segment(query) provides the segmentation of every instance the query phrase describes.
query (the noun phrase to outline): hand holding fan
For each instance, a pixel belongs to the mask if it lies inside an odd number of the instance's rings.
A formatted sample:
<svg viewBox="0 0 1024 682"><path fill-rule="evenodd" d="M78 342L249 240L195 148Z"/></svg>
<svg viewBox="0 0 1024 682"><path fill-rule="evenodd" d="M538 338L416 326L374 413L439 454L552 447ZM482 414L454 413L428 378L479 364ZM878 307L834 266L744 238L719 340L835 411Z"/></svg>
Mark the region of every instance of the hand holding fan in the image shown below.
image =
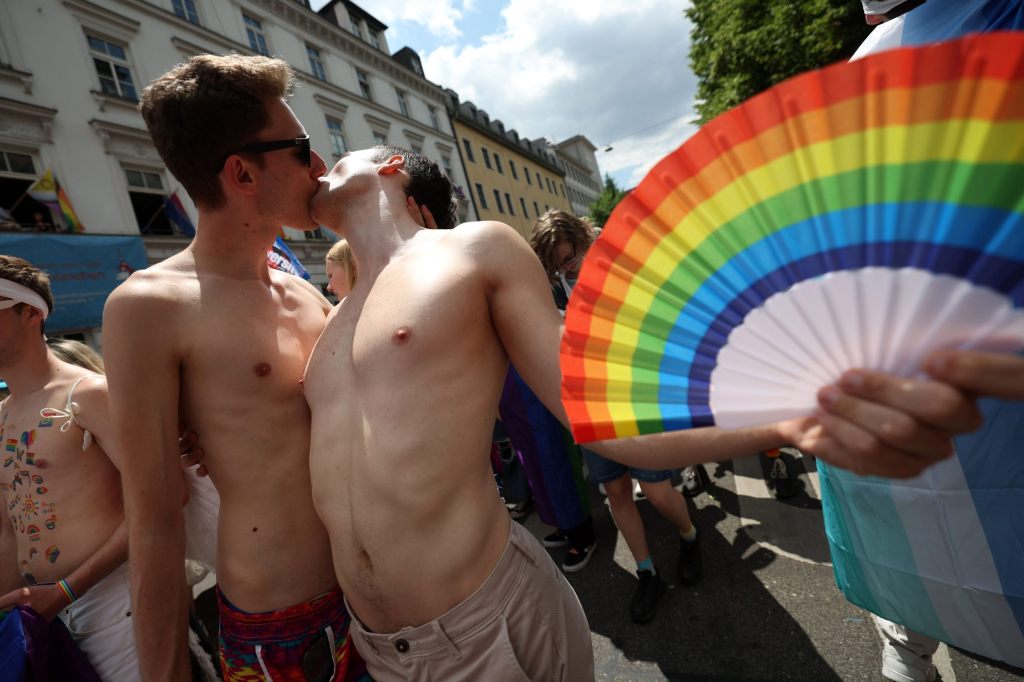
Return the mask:
<svg viewBox="0 0 1024 682"><path fill-rule="evenodd" d="M755 425L811 413L817 390L851 367L863 367L908 376L918 373L922 358L934 349L981 347L1012 350L1024 345L1024 34L992 33L922 48L902 49L804 74L775 87L712 121L660 163L616 209L588 256L568 309L562 349L563 399L578 442L717 424L726 427Z"/></svg>

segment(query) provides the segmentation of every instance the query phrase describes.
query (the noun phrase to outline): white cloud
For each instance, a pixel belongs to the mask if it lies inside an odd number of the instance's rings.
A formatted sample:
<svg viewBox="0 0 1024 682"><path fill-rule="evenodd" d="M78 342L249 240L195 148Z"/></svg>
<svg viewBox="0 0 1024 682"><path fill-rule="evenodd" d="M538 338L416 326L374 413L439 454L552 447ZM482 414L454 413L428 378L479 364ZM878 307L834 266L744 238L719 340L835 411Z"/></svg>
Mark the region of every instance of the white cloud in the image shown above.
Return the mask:
<svg viewBox="0 0 1024 682"><path fill-rule="evenodd" d="M434 35L444 38L458 38L461 34L458 24L462 19L464 12L472 9L474 0L463 0L461 9L457 8L455 0L359 0L358 5L372 15L386 24L393 24L399 21L408 21L422 25Z"/></svg>
<svg viewBox="0 0 1024 682"><path fill-rule="evenodd" d="M558 0L509 0L502 12L503 23L473 45L448 44L421 55L427 77L452 89L526 137L563 139L580 132L601 148L613 143L614 151L597 155L603 171L611 173L624 184L633 185L645 169L676 147L693 129L685 122L691 118L696 81L688 67L689 25L683 14L685 3L674 0ZM451 6L447 0L435 4Z"/></svg>

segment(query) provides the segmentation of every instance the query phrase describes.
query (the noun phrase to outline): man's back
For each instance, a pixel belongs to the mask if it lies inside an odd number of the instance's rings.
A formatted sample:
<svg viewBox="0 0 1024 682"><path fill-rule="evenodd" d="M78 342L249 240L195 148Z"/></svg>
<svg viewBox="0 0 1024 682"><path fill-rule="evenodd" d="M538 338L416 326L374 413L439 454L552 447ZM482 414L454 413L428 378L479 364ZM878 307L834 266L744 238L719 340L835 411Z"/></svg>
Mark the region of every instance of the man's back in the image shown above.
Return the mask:
<svg viewBox="0 0 1024 682"><path fill-rule="evenodd" d="M115 295L134 300L144 316L133 324L148 326L162 340L154 346L132 349L138 362L166 367L178 379L152 399L147 394L161 386L139 386L135 394L146 406L177 410L181 419L200 435L206 455L204 461L221 496L217 574L221 589L232 603L247 611L267 611L304 601L333 587L328 539L312 508L308 467L309 417L300 382L305 360L322 328L326 306L313 288L291 275L272 272L268 282L222 276L197 263L191 249L134 276Z"/></svg>
<svg viewBox="0 0 1024 682"><path fill-rule="evenodd" d="M489 318L488 283L478 264L478 226L467 225L450 232L422 231L398 253L370 286L358 286L333 314L306 371L306 393L313 413L312 472L315 502L335 546L335 566L355 613L373 630L385 632L431 620L467 597L487 577L507 543L509 518L497 495L486 454L507 359Z"/></svg>

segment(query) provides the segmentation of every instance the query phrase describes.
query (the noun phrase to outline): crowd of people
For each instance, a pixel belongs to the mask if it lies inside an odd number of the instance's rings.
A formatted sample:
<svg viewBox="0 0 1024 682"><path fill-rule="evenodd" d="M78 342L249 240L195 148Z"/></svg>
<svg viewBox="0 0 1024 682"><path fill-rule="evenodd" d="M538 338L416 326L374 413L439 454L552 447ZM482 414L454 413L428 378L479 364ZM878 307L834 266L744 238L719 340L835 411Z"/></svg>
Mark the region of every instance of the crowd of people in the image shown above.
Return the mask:
<svg viewBox="0 0 1024 682"><path fill-rule="evenodd" d="M510 386L525 386L561 430L568 424L561 404L558 353L563 310L594 232L568 213L547 213L528 243L508 225L486 221L455 226L457 204L451 183L434 162L408 150L385 146L347 153L329 170L287 102L295 77L287 63L267 57L199 55L173 69L145 89L140 108L157 150L198 207L200 230L185 250L129 278L110 295L104 314L104 367L68 363L45 343L45 322L55 305L45 273L19 258L0 256L0 372L12 394L0 406L3 499L8 517L0 526L0 607L17 605L24 624L65 625L63 646L84 651L84 659L59 658L81 671L58 679L188 679L201 668L184 569L191 530L183 511L191 502L182 467L200 460L219 496L215 557L221 674L225 680L593 679L594 663L588 620L574 591L541 542L511 517L496 490L490 452L496 414ZM818 416L730 432L707 428L589 444L582 456L591 477L604 485L615 522L636 561L638 583L629 614L640 623L652 618L665 581L652 561L633 495L633 482L680 533L676 578L684 586L701 579L700 536L671 480L673 470L792 445L838 467L864 474L911 477L952 454L952 437L978 427L977 395L1024 399L1024 360L1013 355L947 351L928 360L925 378L906 379L855 369L822 391ZM266 252L283 225L312 230L321 224L344 239L329 255L330 288L342 301L335 307L301 278L267 269ZM570 536L590 518L584 504L584 518L552 510L556 531L545 540L570 543L563 569L588 561L595 542ZM558 475L563 486L580 480L572 466Z"/></svg>

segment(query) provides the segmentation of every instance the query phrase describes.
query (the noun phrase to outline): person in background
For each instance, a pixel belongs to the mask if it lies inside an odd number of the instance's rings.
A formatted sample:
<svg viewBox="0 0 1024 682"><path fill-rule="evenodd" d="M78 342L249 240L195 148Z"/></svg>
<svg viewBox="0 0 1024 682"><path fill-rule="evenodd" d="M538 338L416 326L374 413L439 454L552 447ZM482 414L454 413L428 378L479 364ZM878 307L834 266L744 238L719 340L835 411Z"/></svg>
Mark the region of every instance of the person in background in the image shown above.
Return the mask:
<svg viewBox="0 0 1024 682"><path fill-rule="evenodd" d="M645 496L665 518L675 526L679 534L679 550L676 563L676 577L680 585L691 586L698 582L702 573L700 546L697 529L692 521L684 498L671 485L673 470L657 470L626 466L608 459L584 447L583 452L590 477L605 488L613 520L628 545L636 563L638 580L630 606L630 617L634 622L645 623L654 619L658 603L666 588L666 584L654 564L646 538L646 531L633 494L634 479L638 483ZM530 242L552 284L555 303L563 315L585 257L595 238L592 226L586 221L562 210L552 209L543 214L534 224Z"/></svg>
<svg viewBox="0 0 1024 682"><path fill-rule="evenodd" d="M80 366L98 374L104 374L104 363L101 355L89 346L77 340L60 338L48 338L47 344L54 355L61 361Z"/></svg>
<svg viewBox="0 0 1024 682"><path fill-rule="evenodd" d="M0 371L10 385L12 395L0 404L0 459L0 489L6 513L0 521L13 535L16 551L3 553L4 573L14 565L22 583L2 585L0 607L27 605L47 621L59 616L100 677L111 682L141 678L133 634L127 567L128 539L121 494L120 457L110 420L106 382L102 375L64 361L48 348L44 336L45 322L55 306L47 275L22 259L0 255Z"/></svg>
<svg viewBox="0 0 1024 682"><path fill-rule="evenodd" d="M1019 0L983 0L972 2L948 0L862 0L866 23L877 26L853 55L854 60L889 49L950 39L974 32L1024 29L1024 3ZM927 360L924 367L933 377L974 393L1009 400L1021 400L1024 396L1024 357L976 351L941 351ZM898 604L901 591L894 589L895 600L884 608L885 616L872 612L873 618L883 635L882 676L895 682L932 682L938 675L933 658L940 640L903 624L921 617L917 612L908 620L899 616L915 609ZM986 419L986 429L978 435L957 439L956 446L961 459L973 452L1017 447L1024 435L1021 407L1002 404L995 400L985 400L980 403ZM919 495L922 505L958 493L965 474L960 474L949 489L946 475L917 478L903 496ZM971 586L942 597L964 603L965 613L996 612L991 604L980 602L981 607L971 607L970 602L981 591ZM964 528L973 522L961 505L947 505L939 516L959 517ZM1010 557L1011 549L1020 550L1020 542L1014 545L1004 543L1003 549L1007 554L1000 560L1006 565L1024 565L1024 553L1017 551L1014 559ZM871 506L874 517L882 507L858 495L846 495L846 504ZM1002 480L1011 481L1024 475L1024 467L999 471ZM1005 523L1019 526L1012 534L1018 538L1024 535L1024 525L1018 524L1020 514L1009 514ZM942 527L936 525L931 531L937 546L949 542ZM892 585L904 584L903 575L882 575ZM877 557L878 561L892 562L892 557ZM975 558L962 557L963 561L976 563ZM865 532L869 529L852 529L852 533ZM928 531L919 526L918 534Z"/></svg>
<svg viewBox="0 0 1024 682"><path fill-rule="evenodd" d="M339 300L345 298L355 285L357 277L357 268L351 249L345 239L341 239L330 248L326 255L326 270L328 279L327 290L335 295Z"/></svg>

